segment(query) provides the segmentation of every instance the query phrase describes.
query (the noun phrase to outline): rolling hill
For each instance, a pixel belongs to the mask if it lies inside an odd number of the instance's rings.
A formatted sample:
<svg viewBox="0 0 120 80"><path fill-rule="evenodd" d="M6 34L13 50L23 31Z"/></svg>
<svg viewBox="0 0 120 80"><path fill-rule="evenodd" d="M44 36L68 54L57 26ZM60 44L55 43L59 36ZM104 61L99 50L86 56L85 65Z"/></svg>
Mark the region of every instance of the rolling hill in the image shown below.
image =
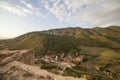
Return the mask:
<svg viewBox="0 0 120 80"><path fill-rule="evenodd" d="M0 41L0 50L8 49L11 50L16 50L31 49L33 50L35 54L35 58L40 59L47 55L48 56L55 56L57 55L61 57L62 55L62 53L64 53L64 57L57 61L64 61L65 58L69 56L72 56L72 58L75 58L79 56L83 56L83 60L81 62L77 63L73 62L76 66L72 67L72 69L68 68L65 69L63 74L64 76L68 76L81 77L81 73L85 73L90 76L88 80L91 80L90 77L94 78L94 80L119 80L120 68L120 44L120 26L110 26L108 27L102 28L98 27L92 28L88 28L84 29L79 27L71 28L72 27L66 28L54 29L43 31L31 32L17 37L13 39L1 40ZM53 67L57 65L52 65L44 63L45 62L42 63L38 61L39 62L35 62L39 65L40 64L44 65L43 66L43 70L44 68L46 69L50 68L49 70L52 70L51 67Z"/></svg>
<svg viewBox="0 0 120 80"><path fill-rule="evenodd" d="M31 32L20 36L13 39L3 40L0 41L0 49L10 49L14 50L19 49L32 49L36 52L34 53L44 54L50 52L60 53L61 52L68 52L72 49L76 48L77 47L83 46L90 47L99 47L115 49L120 49L120 27L118 26L109 26L111 27L101 28L97 27L88 29L84 29L77 27L73 28L69 28L53 29L45 31Z"/></svg>

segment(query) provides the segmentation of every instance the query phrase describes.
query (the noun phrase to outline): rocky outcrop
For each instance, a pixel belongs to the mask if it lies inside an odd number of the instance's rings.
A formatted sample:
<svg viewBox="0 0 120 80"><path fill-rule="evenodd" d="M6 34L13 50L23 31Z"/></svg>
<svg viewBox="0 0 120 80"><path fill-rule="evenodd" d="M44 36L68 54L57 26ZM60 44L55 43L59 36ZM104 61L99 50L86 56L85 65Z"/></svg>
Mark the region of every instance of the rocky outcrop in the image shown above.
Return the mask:
<svg viewBox="0 0 120 80"><path fill-rule="evenodd" d="M56 75L49 72L45 70L40 69L40 67L38 66L33 66L34 62L34 55L32 51L33 50L21 50L23 51L19 51L16 53L12 53L11 56L5 56L5 58L1 60L0 65L0 80L85 80L81 78L68 77L64 77L60 75ZM3 53L2 55L4 55ZM6 53L5 55L7 55Z"/></svg>
<svg viewBox="0 0 120 80"><path fill-rule="evenodd" d="M3 74L3 77L0 78L3 80L82 80L84 79L69 77L64 77L59 75L55 75L45 70L40 69L39 67L35 66L28 65L21 62L16 61L12 61L14 62L11 62L3 67L3 68L0 69L1 74Z"/></svg>
<svg viewBox="0 0 120 80"><path fill-rule="evenodd" d="M28 64L33 65L34 63L34 54L32 50L25 50L21 51L18 55L17 53L14 57L14 60L25 63L26 64Z"/></svg>
<svg viewBox="0 0 120 80"><path fill-rule="evenodd" d="M7 51L7 53L5 53L1 52L0 57L1 61L0 64L4 64L9 62L12 61L17 61L22 62L26 64L30 64L33 65L34 63L34 52L33 54L32 50L18 50L14 51Z"/></svg>

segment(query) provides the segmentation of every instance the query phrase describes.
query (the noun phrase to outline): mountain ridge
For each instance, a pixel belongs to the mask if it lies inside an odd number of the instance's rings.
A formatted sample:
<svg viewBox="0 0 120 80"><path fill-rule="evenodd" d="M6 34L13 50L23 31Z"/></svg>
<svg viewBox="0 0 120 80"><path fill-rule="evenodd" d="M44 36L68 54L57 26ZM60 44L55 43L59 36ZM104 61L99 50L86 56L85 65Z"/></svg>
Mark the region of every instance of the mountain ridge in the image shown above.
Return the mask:
<svg viewBox="0 0 120 80"><path fill-rule="evenodd" d="M101 28L95 27L97 28L83 29L78 27L72 28L66 28L54 29L42 31L30 32L25 34L12 39L4 40L0 40L0 49L14 49L12 50L21 49L27 49L31 48L36 50L37 48L39 51L37 51L38 53L41 50L42 50L41 52L47 53L49 51L54 51L58 50L58 52L64 52L64 51L68 52L75 47L84 46L99 47L103 47L116 49L120 49L120 27L118 26L109 26L111 27Z"/></svg>

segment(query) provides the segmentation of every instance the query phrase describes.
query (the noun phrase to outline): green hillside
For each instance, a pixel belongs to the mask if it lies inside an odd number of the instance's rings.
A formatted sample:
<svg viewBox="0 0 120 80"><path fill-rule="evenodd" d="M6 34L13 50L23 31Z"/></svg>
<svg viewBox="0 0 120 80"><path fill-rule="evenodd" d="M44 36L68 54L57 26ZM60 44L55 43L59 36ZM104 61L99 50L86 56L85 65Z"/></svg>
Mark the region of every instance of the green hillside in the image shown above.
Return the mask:
<svg viewBox="0 0 120 80"><path fill-rule="evenodd" d="M83 29L78 27L74 28L67 28L55 29L44 31L31 32L17 37L13 39L1 40L0 41L0 50L8 49L11 50L30 49L32 49L33 50L35 54L35 58L36 58L40 59L46 55L52 56L56 56L56 55L60 56L59 58L63 55L61 54L64 53L64 57L61 59L59 59L59 63L65 60L63 59L69 56L72 56L72 58L76 58L76 57L81 55L84 57L82 61L78 63L72 62L77 66L72 67L72 69L69 68L65 69L63 74L61 75L68 76L81 77L84 72L85 74L89 75L89 76L88 80L96 80L119 80L120 68L120 26L109 26L111 27L101 28L97 27L89 29ZM47 64L49 63L41 62L37 61L36 63L38 64L42 64L43 65L42 68L45 69L49 69L49 72L53 68L59 67L57 66L50 63L49 62L50 65ZM72 73L69 72L73 71L72 72Z"/></svg>
<svg viewBox="0 0 120 80"><path fill-rule="evenodd" d="M32 32L25 34L21 36L17 37L13 39L5 40L1 40L0 43L0 49L14 49L12 50L21 49L32 49L38 54L45 54L49 52L57 53L64 52L69 52L71 50L76 48L77 47L83 46L90 47L100 47L114 49L120 49L120 27L116 26L109 26L111 27L103 28L98 28L98 27L90 29L83 29L78 27L74 28L70 28L54 29L46 31Z"/></svg>

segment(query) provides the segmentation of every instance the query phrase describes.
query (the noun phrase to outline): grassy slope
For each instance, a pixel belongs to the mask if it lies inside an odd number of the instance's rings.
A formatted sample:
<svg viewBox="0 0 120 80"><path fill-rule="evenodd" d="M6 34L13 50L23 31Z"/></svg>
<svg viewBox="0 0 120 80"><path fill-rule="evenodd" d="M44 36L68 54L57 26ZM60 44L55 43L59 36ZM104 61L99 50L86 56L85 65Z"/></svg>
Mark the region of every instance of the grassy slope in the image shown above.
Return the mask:
<svg viewBox="0 0 120 80"><path fill-rule="evenodd" d="M77 28L71 28L52 30L44 32L34 32L28 33L13 39L5 40L1 40L0 43L0 49L6 49L6 48L14 50L17 49L33 49L35 53L36 57L42 56L43 54L58 53L63 52L67 53L72 52L72 51L77 49L77 48L81 49L80 54L83 54L88 61L86 61L80 64L79 67L88 68L91 70L95 71L96 70L95 66L99 66L101 70L102 71L109 70L114 72L118 72L119 71L120 55L120 27L116 27L110 26L112 27L104 28L85 29ZM89 65L89 67L86 67L86 65ZM117 50L118 52L114 51ZM56 34L57 32L57 36ZM111 63L112 61L112 65ZM89 72L88 70L87 72ZM92 73L91 71L90 73Z"/></svg>
<svg viewBox="0 0 120 80"><path fill-rule="evenodd" d="M0 49L6 49L4 48L13 49L34 49L37 53L41 51L42 52L50 51L59 52L69 52L69 50L76 48L74 47L85 46L96 47L111 48L120 49L120 32L117 31L120 31L120 27L116 27L100 28L87 29L83 29L76 27L78 28L67 28L51 30L47 31L39 32L34 32L28 33L26 34L13 39L8 40L4 40L0 41Z"/></svg>

